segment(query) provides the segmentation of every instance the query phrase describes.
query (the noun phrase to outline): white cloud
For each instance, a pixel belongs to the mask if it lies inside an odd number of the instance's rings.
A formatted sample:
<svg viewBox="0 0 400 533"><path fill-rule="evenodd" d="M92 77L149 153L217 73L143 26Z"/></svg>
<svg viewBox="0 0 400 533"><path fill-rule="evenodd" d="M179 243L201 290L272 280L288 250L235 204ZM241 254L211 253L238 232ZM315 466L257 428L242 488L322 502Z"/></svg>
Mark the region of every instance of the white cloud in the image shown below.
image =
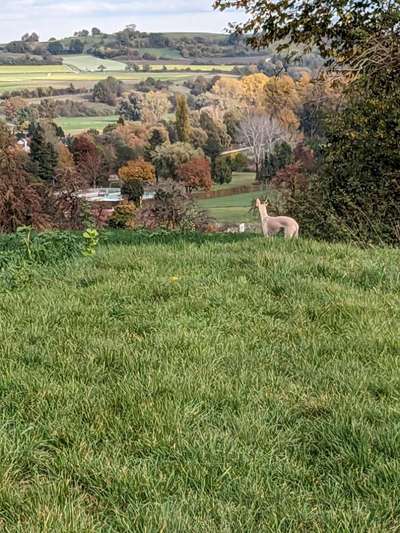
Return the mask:
<svg viewBox="0 0 400 533"><path fill-rule="evenodd" d="M212 0L59 0L1 0L1 16L0 23L1 41L5 41L18 38L24 33L30 31L37 31L44 39L53 36L60 37L84 27L100 26L104 31L114 31L121 28L130 23L136 23L139 29L146 31L223 31L229 21L241 19L238 12L215 12L212 8Z"/></svg>

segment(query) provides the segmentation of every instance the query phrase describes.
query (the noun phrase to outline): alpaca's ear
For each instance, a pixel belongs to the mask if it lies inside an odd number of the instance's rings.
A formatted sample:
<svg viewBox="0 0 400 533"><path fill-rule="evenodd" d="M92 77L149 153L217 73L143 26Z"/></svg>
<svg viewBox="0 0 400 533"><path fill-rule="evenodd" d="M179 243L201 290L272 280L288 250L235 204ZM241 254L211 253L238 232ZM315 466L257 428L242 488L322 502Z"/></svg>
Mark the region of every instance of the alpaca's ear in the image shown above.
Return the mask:
<svg viewBox="0 0 400 533"><path fill-rule="evenodd" d="M261 206L261 202L259 198L257 198L256 201L256 206L257 208Z"/></svg>

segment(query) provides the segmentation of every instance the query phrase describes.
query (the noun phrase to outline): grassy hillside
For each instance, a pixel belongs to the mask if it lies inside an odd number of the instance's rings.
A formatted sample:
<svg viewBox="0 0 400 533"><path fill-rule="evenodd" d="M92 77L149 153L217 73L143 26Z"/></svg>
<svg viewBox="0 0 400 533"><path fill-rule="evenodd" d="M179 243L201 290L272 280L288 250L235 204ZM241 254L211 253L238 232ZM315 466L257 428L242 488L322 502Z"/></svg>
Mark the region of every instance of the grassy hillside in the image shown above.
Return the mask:
<svg viewBox="0 0 400 533"><path fill-rule="evenodd" d="M63 128L64 132L72 134L77 134L90 129L95 129L101 131L109 124L115 124L119 117L116 115L108 115L110 116L88 117L67 117L59 118L54 121Z"/></svg>
<svg viewBox="0 0 400 533"><path fill-rule="evenodd" d="M354 247L224 235L204 237L145 236L119 232L93 258L38 271L27 288L2 294L0 308L2 430L0 436L0 520L5 531L183 531L187 532L254 531L374 531L395 531L399 522L400 473L399 406L400 254L398 250L361 250Z"/></svg>

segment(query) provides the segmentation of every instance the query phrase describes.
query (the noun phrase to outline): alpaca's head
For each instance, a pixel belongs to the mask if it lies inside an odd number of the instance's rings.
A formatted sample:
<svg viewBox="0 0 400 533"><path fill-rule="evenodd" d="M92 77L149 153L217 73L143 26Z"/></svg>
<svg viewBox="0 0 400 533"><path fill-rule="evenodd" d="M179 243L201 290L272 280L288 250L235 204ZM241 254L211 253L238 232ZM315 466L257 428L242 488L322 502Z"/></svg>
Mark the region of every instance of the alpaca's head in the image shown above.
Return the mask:
<svg viewBox="0 0 400 533"><path fill-rule="evenodd" d="M266 200L264 199L257 198L255 202L255 204L253 204L253 210L255 209L259 211L260 216L262 220L266 219L268 216L267 206L268 204Z"/></svg>
<svg viewBox="0 0 400 533"><path fill-rule="evenodd" d="M255 207L259 209L265 211L267 210L267 206L269 205L267 200L266 199L262 199L258 198L256 200Z"/></svg>

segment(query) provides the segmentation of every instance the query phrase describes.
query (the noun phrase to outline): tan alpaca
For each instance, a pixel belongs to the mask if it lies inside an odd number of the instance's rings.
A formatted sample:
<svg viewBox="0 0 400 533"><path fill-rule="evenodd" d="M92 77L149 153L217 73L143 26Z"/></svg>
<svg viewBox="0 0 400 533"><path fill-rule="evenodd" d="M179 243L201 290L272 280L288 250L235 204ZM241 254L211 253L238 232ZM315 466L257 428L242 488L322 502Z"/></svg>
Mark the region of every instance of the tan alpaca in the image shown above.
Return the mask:
<svg viewBox="0 0 400 533"><path fill-rule="evenodd" d="M273 236L277 234L282 230L284 231L285 238L298 238L299 234L299 226L297 222L293 219L289 217L284 216L272 217L268 215L267 208L267 204L260 201L260 199L256 199L256 206L259 210L260 214L263 232L264 236L268 237Z"/></svg>

